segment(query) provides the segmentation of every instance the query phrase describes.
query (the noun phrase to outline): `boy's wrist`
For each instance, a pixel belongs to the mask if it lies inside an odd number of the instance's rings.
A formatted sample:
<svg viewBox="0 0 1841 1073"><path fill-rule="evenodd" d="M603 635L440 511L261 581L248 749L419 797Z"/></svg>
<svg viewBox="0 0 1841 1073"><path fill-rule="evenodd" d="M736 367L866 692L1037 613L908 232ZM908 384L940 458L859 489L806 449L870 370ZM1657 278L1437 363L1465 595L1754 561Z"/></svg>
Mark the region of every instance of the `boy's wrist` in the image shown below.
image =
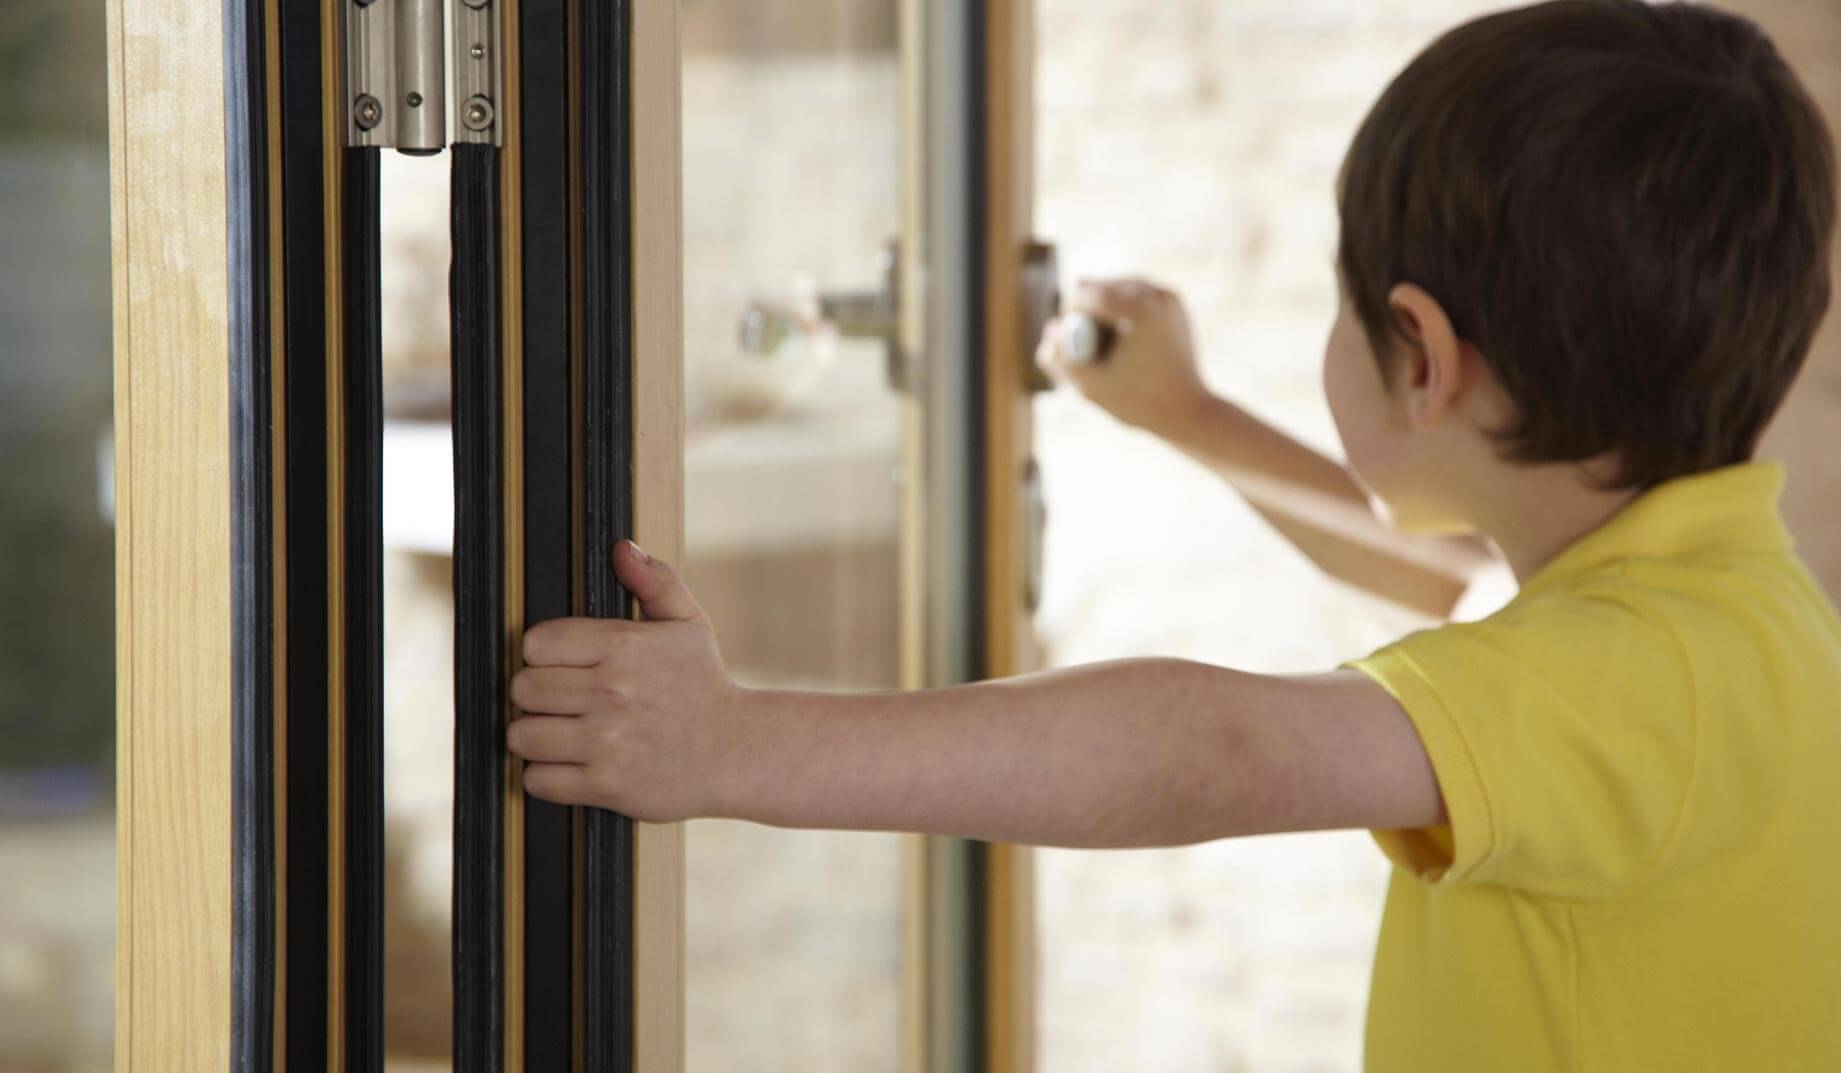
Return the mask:
<svg viewBox="0 0 1841 1073"><path fill-rule="evenodd" d="M761 718L765 691L755 690L731 682L728 698L721 722L723 740L715 751L714 762L708 774L708 803L704 811L709 818L748 819L752 791L748 777L758 771L760 759L770 751L759 738L773 726L773 720Z"/></svg>
<svg viewBox="0 0 1841 1073"><path fill-rule="evenodd" d="M1224 423L1231 421L1236 408L1204 387L1164 410L1156 424L1148 430L1180 449L1194 451L1206 445L1217 445L1222 439L1221 430Z"/></svg>

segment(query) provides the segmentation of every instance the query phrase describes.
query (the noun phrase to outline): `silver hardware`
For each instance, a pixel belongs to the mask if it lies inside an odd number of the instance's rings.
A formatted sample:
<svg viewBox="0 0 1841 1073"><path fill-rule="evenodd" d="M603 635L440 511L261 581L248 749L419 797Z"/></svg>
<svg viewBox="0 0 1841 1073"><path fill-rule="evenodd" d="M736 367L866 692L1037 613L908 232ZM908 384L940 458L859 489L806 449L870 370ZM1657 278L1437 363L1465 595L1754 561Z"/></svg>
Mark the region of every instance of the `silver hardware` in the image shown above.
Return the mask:
<svg viewBox="0 0 1841 1073"><path fill-rule="evenodd" d="M1062 321L1062 335L1065 353L1070 364L1085 365L1102 360L1108 352L1116 336L1116 329L1083 312L1068 314Z"/></svg>
<svg viewBox="0 0 1841 1073"><path fill-rule="evenodd" d="M749 353L763 356L772 354L801 327L796 315L758 303L746 310L740 325L740 344L743 350Z"/></svg>
<svg viewBox="0 0 1841 1073"><path fill-rule="evenodd" d="M360 131L370 131L380 123L383 117L383 109L381 103L374 97L368 94L360 95L354 105L354 121Z"/></svg>
<svg viewBox="0 0 1841 1073"><path fill-rule="evenodd" d="M500 12L493 0L463 0L455 6L452 61L456 99L462 101L455 143L502 145L502 125L497 122L496 102L502 99Z"/></svg>
<svg viewBox="0 0 1841 1073"><path fill-rule="evenodd" d="M476 96L469 99L465 104L462 117L463 126L470 131L479 132L488 131L493 124L494 110L490 101L482 96Z"/></svg>
<svg viewBox="0 0 1841 1073"><path fill-rule="evenodd" d="M355 102L347 132L348 146L391 147L411 153L436 152L446 144L443 0L345 0L346 70L349 98Z"/></svg>
<svg viewBox="0 0 1841 1073"><path fill-rule="evenodd" d="M900 288L898 246L891 240L880 259L881 288L874 291L829 292L818 295L815 309L808 316L785 308L756 302L744 313L739 326L740 345L746 352L764 357L772 355L791 337L808 333L825 325L842 337L883 340L887 377L891 387L901 392L909 387L909 373L899 338L899 302Z"/></svg>

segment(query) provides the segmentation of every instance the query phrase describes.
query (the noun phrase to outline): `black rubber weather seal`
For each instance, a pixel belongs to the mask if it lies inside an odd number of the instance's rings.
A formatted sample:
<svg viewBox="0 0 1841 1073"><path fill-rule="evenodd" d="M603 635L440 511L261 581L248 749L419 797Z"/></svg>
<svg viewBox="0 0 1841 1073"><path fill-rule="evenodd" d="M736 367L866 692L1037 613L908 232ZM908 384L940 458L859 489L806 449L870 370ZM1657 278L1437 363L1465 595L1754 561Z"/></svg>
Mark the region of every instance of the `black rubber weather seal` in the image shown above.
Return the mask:
<svg viewBox="0 0 1841 1073"><path fill-rule="evenodd" d="M503 443L500 284L498 150L490 145L453 146L451 212L453 255L450 283L455 515L454 549L455 645L455 765L453 929L453 1040L455 1073L495 1073L503 1067L504 982L503 937L503 706L506 693L504 636Z"/></svg>
<svg viewBox="0 0 1841 1073"><path fill-rule="evenodd" d="M614 578L611 553L615 542L631 533L633 492L631 406L632 335L630 3L626 0L581 0L579 14L577 135L580 184L576 202L580 225L581 436L583 613L589 617L628 618L631 612L629 596ZM612 812L588 809L584 818L582 936L583 1073L630 1073L633 1051L633 820Z"/></svg>
<svg viewBox="0 0 1841 1073"><path fill-rule="evenodd" d="M279 66L284 384L285 577L287 614L278 638L286 647L286 740L282 747L287 776L284 932L279 938L286 951L284 1059L286 1070L327 1068L329 978L326 937L330 910L326 865L328 841L328 516L327 387L325 163L321 69L321 13L316 0L276 0Z"/></svg>
<svg viewBox="0 0 1841 1073"><path fill-rule="evenodd" d="M383 916L384 902L382 424L382 383L379 149L343 149L342 200L344 455L344 679L346 720L345 955L345 1070L349 1073L381 1073L383 1066Z"/></svg>
<svg viewBox="0 0 1841 1073"><path fill-rule="evenodd" d="M570 132L568 14L566 0L521 0L518 25L519 72L520 220L523 367L524 605L526 622L533 623L574 614L576 531L571 367L569 162ZM575 809L528 797L524 804L524 1067L534 1073L560 1073L573 1067L575 1023Z"/></svg>
<svg viewBox="0 0 1841 1073"><path fill-rule="evenodd" d="M229 346L231 443L233 838L231 1069L234 1073L268 1073L272 1069L275 1008L275 841L273 444L269 200L266 27L262 0L224 0Z"/></svg>

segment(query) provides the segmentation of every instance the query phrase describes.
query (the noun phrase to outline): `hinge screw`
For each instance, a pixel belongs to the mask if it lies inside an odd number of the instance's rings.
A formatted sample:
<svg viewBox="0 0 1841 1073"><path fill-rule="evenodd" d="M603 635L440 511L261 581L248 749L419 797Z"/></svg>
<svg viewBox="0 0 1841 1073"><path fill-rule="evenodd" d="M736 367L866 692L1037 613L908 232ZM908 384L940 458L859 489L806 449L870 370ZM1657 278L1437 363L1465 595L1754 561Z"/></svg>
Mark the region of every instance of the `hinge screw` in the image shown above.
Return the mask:
<svg viewBox="0 0 1841 1073"><path fill-rule="evenodd" d="M357 127L362 131L368 131L378 127L383 117L383 107L376 98L368 94L357 97L354 108L354 114Z"/></svg>
<svg viewBox="0 0 1841 1073"><path fill-rule="evenodd" d="M484 96L476 95L466 101L463 111L463 122L468 129L477 132L490 128L494 118L494 110L491 101Z"/></svg>
<svg viewBox="0 0 1841 1073"><path fill-rule="evenodd" d="M423 96L418 92L412 91L407 94L406 100L408 105L412 108L419 107L423 102Z"/></svg>
<svg viewBox="0 0 1841 1073"><path fill-rule="evenodd" d="M483 59L485 55L485 47L481 44L475 43L469 47L469 55L475 59Z"/></svg>

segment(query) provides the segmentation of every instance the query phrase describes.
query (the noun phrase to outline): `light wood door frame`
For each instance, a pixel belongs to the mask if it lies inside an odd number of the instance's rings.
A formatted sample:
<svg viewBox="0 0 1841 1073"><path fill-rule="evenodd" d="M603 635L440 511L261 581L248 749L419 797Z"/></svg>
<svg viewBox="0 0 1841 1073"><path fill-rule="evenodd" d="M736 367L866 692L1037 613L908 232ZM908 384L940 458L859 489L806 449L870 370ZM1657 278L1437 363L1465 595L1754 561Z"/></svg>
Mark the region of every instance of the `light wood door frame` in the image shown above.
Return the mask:
<svg viewBox="0 0 1841 1073"><path fill-rule="evenodd" d="M676 4L641 1L634 14L632 45L633 259L642 269L633 278L635 367L632 394L635 468L634 535L640 545L681 564L684 550L684 418L680 68ZM635 834L636 875L633 896L636 931L634 947L635 1011L634 1068L642 1073L682 1073L685 1053L684 966L685 916L683 825L637 824Z"/></svg>
<svg viewBox="0 0 1841 1073"><path fill-rule="evenodd" d="M930 687L1025 672L1037 666L1029 598L1031 439L1028 369L1038 324L1027 324L1024 285L1032 229L1033 0L905 0L900 10L904 97L901 117L904 161L902 339L915 368L909 376L907 531L904 537L904 685ZM1028 847L913 835L908 843L906 1068L913 1073L1031 1073L1035 1062L1033 888Z"/></svg>
<svg viewBox="0 0 1841 1073"><path fill-rule="evenodd" d="M108 25L115 377L118 732L116 1069L126 1073L171 1069L226 1070L230 1055L232 998L232 692L230 323L225 130L225 58L221 11L175 0L110 0Z"/></svg>
<svg viewBox="0 0 1841 1073"><path fill-rule="evenodd" d="M984 566L985 674L997 678L1040 669L1041 657L1033 626L1033 568L1039 554L1038 478L1034 462L1030 370L1040 324L1030 322L1024 283L1034 240L1034 0L993 0L984 5L984 164L985 298L984 383L986 460ZM986 1038L984 1059L988 1073L1033 1073L1036 1065L1036 1001L1037 967L1033 856L1029 846L992 843L986 847L984 953Z"/></svg>

